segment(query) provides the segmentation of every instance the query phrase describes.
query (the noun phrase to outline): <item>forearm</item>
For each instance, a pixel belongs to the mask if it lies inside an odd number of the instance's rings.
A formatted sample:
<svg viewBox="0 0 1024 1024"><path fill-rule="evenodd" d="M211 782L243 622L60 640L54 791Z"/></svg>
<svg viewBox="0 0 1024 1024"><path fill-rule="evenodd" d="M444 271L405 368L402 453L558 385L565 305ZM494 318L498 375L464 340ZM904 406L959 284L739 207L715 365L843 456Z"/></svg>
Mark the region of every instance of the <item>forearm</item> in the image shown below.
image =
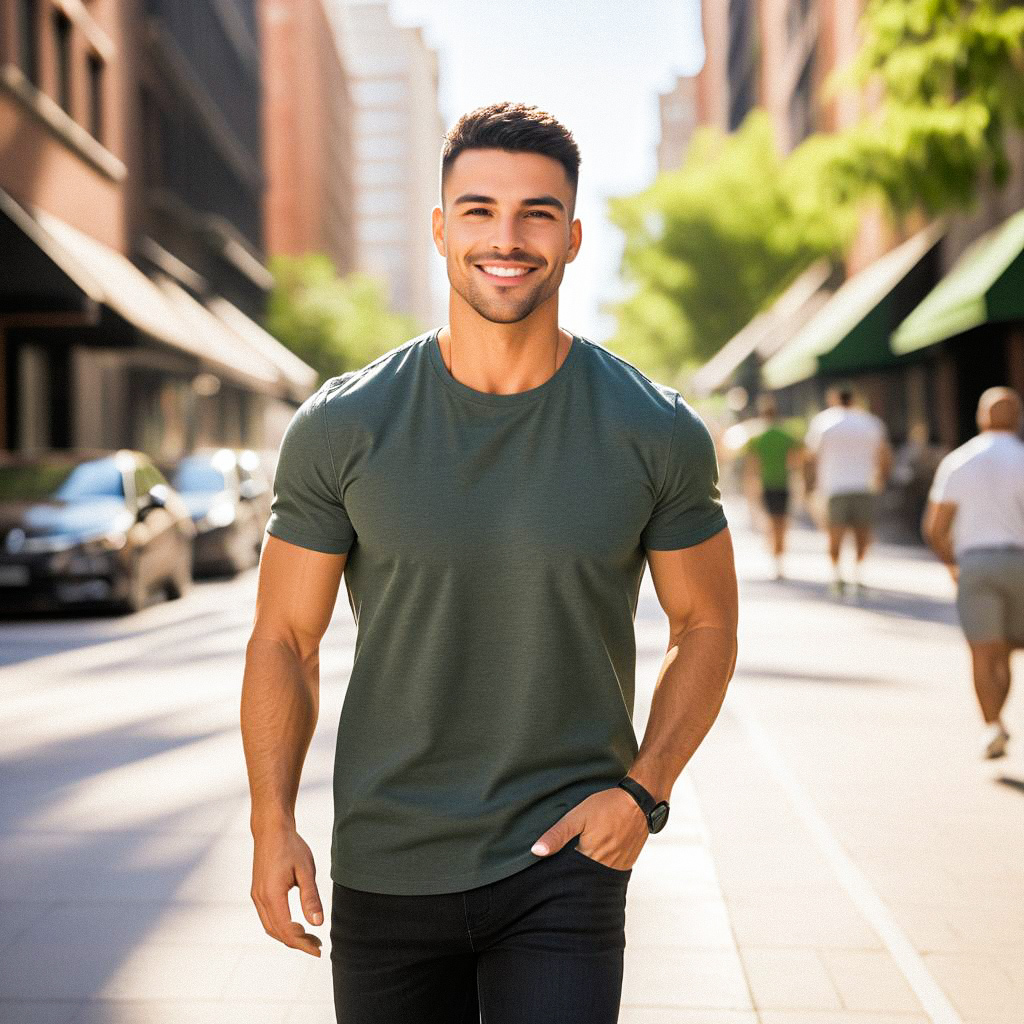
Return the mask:
<svg viewBox="0 0 1024 1024"><path fill-rule="evenodd" d="M724 627L707 626L693 629L683 634L671 644L657 680L646 730L636 759L628 774L642 785L657 799L668 799L673 785L717 718L735 665L736 655L735 634Z"/></svg>
<svg viewBox="0 0 1024 1024"><path fill-rule="evenodd" d="M251 797L251 824L254 832L265 826L294 827L294 810L302 767L315 727L318 715L319 669L318 650L304 657L286 643L276 639L252 636L247 647L241 699L241 729Z"/></svg>

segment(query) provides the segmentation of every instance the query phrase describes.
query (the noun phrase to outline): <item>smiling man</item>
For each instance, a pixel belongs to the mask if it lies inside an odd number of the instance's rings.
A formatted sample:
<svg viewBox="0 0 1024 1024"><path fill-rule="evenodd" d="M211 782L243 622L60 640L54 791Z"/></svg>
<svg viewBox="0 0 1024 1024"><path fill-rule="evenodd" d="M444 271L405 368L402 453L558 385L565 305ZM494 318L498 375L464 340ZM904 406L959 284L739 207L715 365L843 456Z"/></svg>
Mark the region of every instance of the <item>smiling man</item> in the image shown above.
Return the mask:
<svg viewBox="0 0 1024 1024"><path fill-rule="evenodd" d="M267 933L294 948L319 956L320 938L289 917L288 890L297 884L306 923L324 922L311 851L296 831L295 800L318 709L318 653L343 577L357 628L353 665L339 725L334 772L331 952L338 1022L472 1024L609 1024L617 1019L622 984L626 892L633 865L651 834L665 827L672 785L717 717L735 663L737 602L731 543L717 488L717 463L709 432L681 395L595 343L558 325L558 288L583 239L574 211L580 156L571 134L547 113L503 102L465 114L443 140L440 205L432 214L433 237L451 283L449 322L327 382L297 410L282 443L243 684L242 726L252 799L253 898ZM647 565L670 630L642 745L634 734L635 615L640 584Z"/></svg>

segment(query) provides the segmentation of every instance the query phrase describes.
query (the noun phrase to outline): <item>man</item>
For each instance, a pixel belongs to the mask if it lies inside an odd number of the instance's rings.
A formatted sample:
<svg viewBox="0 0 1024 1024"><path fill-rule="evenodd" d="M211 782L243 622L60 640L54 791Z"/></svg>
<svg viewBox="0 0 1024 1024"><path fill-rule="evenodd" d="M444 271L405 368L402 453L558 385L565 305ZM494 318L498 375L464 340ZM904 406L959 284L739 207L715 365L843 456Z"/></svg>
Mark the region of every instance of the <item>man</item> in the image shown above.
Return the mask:
<svg viewBox="0 0 1024 1024"><path fill-rule="evenodd" d="M337 1020L367 1024L557 1021L561 1024L610 1024L617 1019L623 964L625 895L631 869L650 833L663 827L673 783L718 714L735 661L737 602L731 542L718 494L716 456L707 428L674 389L652 382L628 362L558 326L558 291L565 267L579 252L583 229L574 212L580 155L569 131L537 108L501 102L466 114L444 138L440 206L432 211L433 238L451 282L449 322L327 382L296 412L282 443L243 684L242 725L252 798L253 898L266 932L291 947L319 956L320 939L289 918L287 891L297 884L305 920L314 927L324 920L310 849L297 833L294 809L301 768L317 716L318 652L343 571L358 636L337 738L332 855L331 955ZM646 558L671 634L642 746L632 730L635 661L634 614Z"/></svg>
<svg viewBox="0 0 1024 1024"><path fill-rule="evenodd" d="M847 387L830 387L826 394L827 408L812 419L805 440L807 455L805 463L809 486L813 483L823 502L832 571L830 589L834 596L842 596L847 587L840 566L840 556L845 535L852 530L855 546L855 558L852 586L854 596L859 596L862 588L862 564L871 542L878 493L883 489L891 467L892 455L883 422L867 410L854 407L853 391Z"/></svg>
<svg viewBox="0 0 1024 1024"><path fill-rule="evenodd" d="M1024 646L1024 443L1020 438L1022 404L1020 395L1009 387L993 387L982 393L977 410L978 435L950 453L938 465L922 524L925 537L957 581L957 610L971 654L975 690L985 724L982 751L985 759L1005 755L1009 735L1001 716L1011 686L1010 652Z"/></svg>
<svg viewBox="0 0 1024 1024"><path fill-rule="evenodd" d="M774 397L762 394L758 401L758 410L763 426L747 442L744 449L747 455L747 471L755 480L768 521L768 538L775 565L775 580L781 580L784 576L783 558L788 517L790 470L797 468L801 450L801 443L779 424L777 408Z"/></svg>

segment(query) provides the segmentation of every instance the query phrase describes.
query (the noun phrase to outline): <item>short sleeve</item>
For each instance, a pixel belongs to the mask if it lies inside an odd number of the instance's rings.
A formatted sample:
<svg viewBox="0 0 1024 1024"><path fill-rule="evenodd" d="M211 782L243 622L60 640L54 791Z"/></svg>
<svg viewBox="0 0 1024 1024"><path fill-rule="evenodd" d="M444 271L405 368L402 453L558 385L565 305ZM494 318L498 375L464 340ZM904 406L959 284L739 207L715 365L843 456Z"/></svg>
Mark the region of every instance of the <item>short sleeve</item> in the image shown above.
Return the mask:
<svg viewBox="0 0 1024 1024"><path fill-rule="evenodd" d="M718 487L718 463L713 441L709 430L697 413L676 393L674 420L664 479L649 520L641 535L641 542L646 549L673 550L698 544L722 530L727 524Z"/></svg>
<svg viewBox="0 0 1024 1024"><path fill-rule="evenodd" d="M274 481L274 495L266 532L290 543L329 554L345 553L355 540L355 533L342 502L327 430L326 412L322 392L317 392L299 406L286 429L280 448Z"/></svg>
<svg viewBox="0 0 1024 1024"><path fill-rule="evenodd" d="M930 501L937 503L946 502L955 503L959 501L958 490L959 475L956 470L953 460L946 457L940 463L936 471L928 496Z"/></svg>
<svg viewBox="0 0 1024 1024"><path fill-rule="evenodd" d="M821 435L821 420L816 416L811 421L808 427L804 440L804 444L807 449L813 453L817 453L820 447Z"/></svg>

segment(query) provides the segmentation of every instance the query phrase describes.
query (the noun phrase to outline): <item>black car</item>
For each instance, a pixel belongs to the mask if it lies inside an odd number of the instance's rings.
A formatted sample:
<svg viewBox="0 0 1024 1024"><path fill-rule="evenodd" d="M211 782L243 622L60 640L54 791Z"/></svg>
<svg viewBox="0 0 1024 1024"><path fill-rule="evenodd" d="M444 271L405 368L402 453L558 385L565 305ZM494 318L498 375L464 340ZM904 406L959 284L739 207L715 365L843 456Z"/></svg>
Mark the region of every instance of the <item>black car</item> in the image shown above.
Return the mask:
<svg viewBox="0 0 1024 1024"><path fill-rule="evenodd" d="M241 453L228 448L200 450L184 456L172 467L167 467L172 486L181 496L189 510L196 528L194 544L194 563L196 574L236 574L256 564L266 521L264 510L266 491L240 465Z"/></svg>
<svg viewBox="0 0 1024 1024"><path fill-rule="evenodd" d="M34 456L0 455L0 607L16 610L91 605L111 606L127 612L144 607L157 591L176 599L188 590L192 581L192 540L195 530L185 505L150 459L139 451L121 450L115 452L60 450Z"/></svg>

